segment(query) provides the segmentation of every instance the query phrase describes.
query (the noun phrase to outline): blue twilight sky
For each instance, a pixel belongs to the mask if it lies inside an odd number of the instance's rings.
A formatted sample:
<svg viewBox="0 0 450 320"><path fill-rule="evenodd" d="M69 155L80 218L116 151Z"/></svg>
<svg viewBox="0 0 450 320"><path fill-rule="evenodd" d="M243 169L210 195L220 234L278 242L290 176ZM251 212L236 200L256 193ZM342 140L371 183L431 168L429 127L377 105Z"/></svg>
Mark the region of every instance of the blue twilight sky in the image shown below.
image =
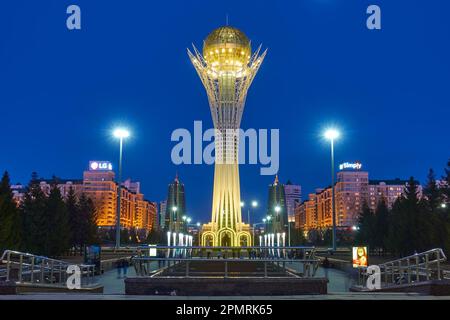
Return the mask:
<svg viewBox="0 0 450 320"><path fill-rule="evenodd" d="M131 127L133 136L124 147L124 176L139 180L147 199L158 201L165 198L168 185L177 170L186 188L188 212L197 221L206 222L210 216L214 167L205 165L176 166L171 163L170 152L174 144L169 137L174 128L193 129L193 120L203 120L205 126L213 126L205 92L197 75L186 54L186 49L193 43L200 47L209 32L225 23L225 16L229 14L229 24L244 31L255 46L261 43L270 50L249 91L241 128L280 128L280 180L285 182L289 179L303 186L303 195L329 183L329 146L321 137L322 129L333 123L343 131L343 138L336 143L336 162L360 160L372 179L407 178L412 175L423 182L430 166L440 175L450 155L449 123L450 37L450 1L374 0L228 1L147 1L53 0L29 1L3 1L0 11L0 130L1 137L0 170L9 170L13 182L27 183L33 170L43 177L81 178L89 160L110 160L117 164L118 144L111 136L111 130L117 123ZM259 176L259 166L241 166L241 193L244 200L257 199L261 204L254 218L260 220L267 205L267 185L273 181L274 176ZM379 4L382 11L382 31L371 31L366 28L366 9L369 4ZM69 31L66 27L66 7L77 3L82 9L82 31Z"/></svg>

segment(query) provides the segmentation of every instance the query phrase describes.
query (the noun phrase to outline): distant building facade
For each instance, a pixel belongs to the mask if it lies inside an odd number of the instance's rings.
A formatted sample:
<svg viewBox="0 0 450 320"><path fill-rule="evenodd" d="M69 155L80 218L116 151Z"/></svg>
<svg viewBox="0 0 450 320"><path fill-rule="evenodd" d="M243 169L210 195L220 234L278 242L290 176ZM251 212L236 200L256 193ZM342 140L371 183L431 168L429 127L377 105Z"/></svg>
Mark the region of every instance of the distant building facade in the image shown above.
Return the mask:
<svg viewBox="0 0 450 320"><path fill-rule="evenodd" d="M280 183L277 176L276 176L273 184L269 185L268 202L268 208L267 215L269 218L268 224L268 233L281 233L287 230L288 219L287 221L287 212L286 197L285 192L284 185Z"/></svg>
<svg viewBox="0 0 450 320"><path fill-rule="evenodd" d="M301 187L300 185L292 184L290 180L288 180L288 181L284 186L285 195L286 199L286 205L288 220L290 222L294 222L295 220L295 207L301 203Z"/></svg>
<svg viewBox="0 0 450 320"><path fill-rule="evenodd" d="M83 193L92 200L97 211L97 224L99 227L112 228L116 226L116 216L118 185L115 181L115 174L110 163L106 161L90 161L88 170L84 171L82 180L78 179L37 179L41 189L47 196L50 192L52 185L56 183L56 185L60 191L63 198L67 198L70 189L73 189L77 197ZM129 179L122 182L121 195L121 212L120 216L122 228L134 228L149 231L154 228L157 220L156 211L156 203L144 199L144 195L140 191L140 183L132 181ZM12 187L14 199L19 203L22 202L27 189L21 185L16 185Z"/></svg>
<svg viewBox="0 0 450 320"><path fill-rule="evenodd" d="M165 224L166 220L167 204L167 200L163 200L165 201L160 201L158 204L158 225L161 230L164 230L166 225Z"/></svg>
<svg viewBox="0 0 450 320"><path fill-rule="evenodd" d="M352 227L358 223L358 218L364 203L368 205L371 210L375 211L377 206L381 200L384 200L390 209L397 198L403 194L407 185L408 181L399 179L387 180L369 180L369 175L367 171L361 171L361 164L347 168L341 167L337 175L337 180L335 186L336 225L343 228ZM332 226L332 192L331 185L323 189L317 189L315 193L309 194L308 200L303 201L295 210L295 227L304 231L308 231L321 228L328 228ZM419 184L419 197L423 190Z"/></svg>
<svg viewBox="0 0 450 320"><path fill-rule="evenodd" d="M185 193L184 184L180 182L177 174L173 182L169 184L168 189L168 193L166 209L165 222L165 229L172 232L186 232L186 221L184 221L183 217L186 217L186 212Z"/></svg>

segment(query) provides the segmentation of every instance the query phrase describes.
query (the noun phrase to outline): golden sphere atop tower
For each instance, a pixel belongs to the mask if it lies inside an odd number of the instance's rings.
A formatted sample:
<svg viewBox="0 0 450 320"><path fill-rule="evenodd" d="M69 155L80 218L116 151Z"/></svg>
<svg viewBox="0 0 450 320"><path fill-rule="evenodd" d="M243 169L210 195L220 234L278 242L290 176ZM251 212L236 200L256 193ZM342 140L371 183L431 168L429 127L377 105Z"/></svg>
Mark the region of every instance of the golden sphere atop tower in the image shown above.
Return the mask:
<svg viewBox="0 0 450 320"><path fill-rule="evenodd" d="M236 28L228 26L223 26L212 31L207 37L204 42L203 51L203 55L208 64L222 71L233 71L238 72L249 62L251 54L251 46L250 41L243 32Z"/></svg>

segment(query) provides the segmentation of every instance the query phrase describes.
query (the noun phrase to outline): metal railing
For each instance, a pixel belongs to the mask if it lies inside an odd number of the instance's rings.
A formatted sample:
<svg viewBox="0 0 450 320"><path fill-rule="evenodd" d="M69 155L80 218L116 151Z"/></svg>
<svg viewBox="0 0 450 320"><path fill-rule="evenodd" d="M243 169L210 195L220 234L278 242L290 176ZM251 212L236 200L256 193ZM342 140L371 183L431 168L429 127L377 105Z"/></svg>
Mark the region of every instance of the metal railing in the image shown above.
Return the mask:
<svg viewBox="0 0 450 320"><path fill-rule="evenodd" d="M3 280L9 281L13 281L17 283L48 284L59 286L65 286L68 277L67 268L73 264L63 261L41 256L10 250L5 250L1 256L0 261L3 265ZM92 283L95 275L95 265L75 264L80 268L81 274L81 285L88 285Z"/></svg>
<svg viewBox="0 0 450 320"><path fill-rule="evenodd" d="M219 277L241 276L264 277L277 276L314 277L321 261L315 255L315 247L210 247L188 246L152 246L136 248L136 255L130 259L136 271L137 276L144 277L163 276L198 277L221 276ZM216 265L213 271L209 270L212 265Z"/></svg>
<svg viewBox="0 0 450 320"><path fill-rule="evenodd" d="M447 278L449 274L448 271L443 270L441 264L446 261L446 257L442 249L437 248L424 252L411 255L406 257L380 264L377 266L380 268L381 282L382 287L416 283L433 280L441 280ZM359 270L358 284L361 286L365 286L367 279L369 275L366 267L361 267Z"/></svg>

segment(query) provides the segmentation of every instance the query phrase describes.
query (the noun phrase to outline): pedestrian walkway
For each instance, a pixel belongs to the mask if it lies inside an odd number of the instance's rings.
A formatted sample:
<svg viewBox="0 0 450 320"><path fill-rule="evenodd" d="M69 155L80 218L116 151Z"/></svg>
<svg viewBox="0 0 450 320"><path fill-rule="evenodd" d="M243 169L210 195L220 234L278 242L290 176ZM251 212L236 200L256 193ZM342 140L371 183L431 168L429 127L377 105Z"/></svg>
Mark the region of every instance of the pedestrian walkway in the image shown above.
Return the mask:
<svg viewBox="0 0 450 320"><path fill-rule="evenodd" d="M326 295L311 295L289 296L160 296L156 295L152 296L139 296L111 294L109 295L87 294L55 294L33 294L11 295L0 295L0 300L89 300L179 300L183 301L194 300L223 300L230 301L235 300L239 301L258 300L267 300L271 301L276 300L372 300L434 300L450 300L450 296L427 296L411 293L330 293Z"/></svg>
<svg viewBox="0 0 450 320"><path fill-rule="evenodd" d="M329 281L327 286L328 292L333 292L338 293L349 292L350 287L355 283L355 280L350 277L350 275L343 271L332 268L327 268L319 267L315 275L317 278L323 277L328 279ZM302 265L298 263L290 263L285 266L293 269L298 272L301 272L302 268Z"/></svg>
<svg viewBox="0 0 450 320"><path fill-rule="evenodd" d="M103 293L107 295L118 295L125 294L125 285L124 281L126 277L125 277L122 272L121 277L118 277L118 272L116 268L105 272L97 278L98 282L103 285L104 289ZM135 268L131 266L127 270L127 275L125 276L132 277L136 276ZM158 267L156 261L151 263L151 270L156 270Z"/></svg>
<svg viewBox="0 0 450 320"><path fill-rule="evenodd" d="M112 269L103 273L98 279L99 283L104 286L103 293L106 294L125 294L125 282L124 284L125 277L123 276L119 278L116 269ZM131 267L132 268L128 268L127 276L136 276L135 270Z"/></svg>

